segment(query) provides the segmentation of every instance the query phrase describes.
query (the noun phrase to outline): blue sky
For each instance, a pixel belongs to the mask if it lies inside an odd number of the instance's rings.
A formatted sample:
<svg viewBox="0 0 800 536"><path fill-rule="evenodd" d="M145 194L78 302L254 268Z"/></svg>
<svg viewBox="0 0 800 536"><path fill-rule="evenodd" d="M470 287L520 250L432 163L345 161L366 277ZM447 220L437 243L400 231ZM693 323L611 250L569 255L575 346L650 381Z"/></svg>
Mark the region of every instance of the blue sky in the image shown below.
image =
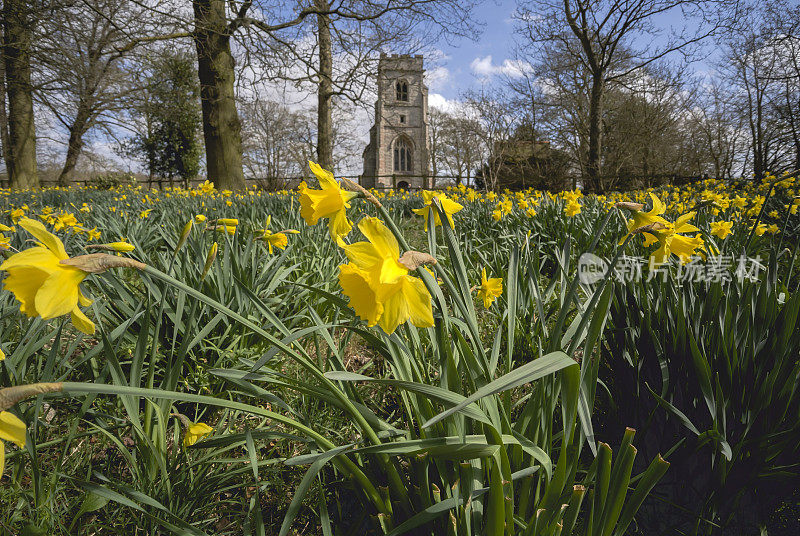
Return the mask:
<svg viewBox="0 0 800 536"><path fill-rule="evenodd" d="M506 62L513 58L514 38L514 24L512 16L516 8L517 0L487 0L476 7L475 19L483 25L483 32L475 41L465 38L456 40L452 43L440 42L439 47L444 57L437 61L426 61L429 79L429 88L432 96L431 104L437 105L444 100L457 100L462 91L478 85L484 80L489 79L509 66ZM664 28L680 28L687 24L679 12L675 10L661 16L655 21L658 26ZM713 72L713 61L717 55L714 42L708 41L705 50L710 55L708 59L694 63L692 67L696 73ZM652 38L643 36L640 41ZM687 25L691 28L691 21Z"/></svg>
<svg viewBox="0 0 800 536"><path fill-rule="evenodd" d="M482 67L502 65L503 61L510 57L513 46L513 24L511 17L516 8L516 0L487 0L476 7L475 19L484 26L482 34L475 41L465 38L459 39L451 44L441 43L439 48L445 56L436 66L447 68L448 77L442 80L435 76L431 81L430 91L441 95L449 100L458 98L460 92L479 82L480 78L472 67L474 62L479 62ZM434 65L428 65L429 70Z"/></svg>

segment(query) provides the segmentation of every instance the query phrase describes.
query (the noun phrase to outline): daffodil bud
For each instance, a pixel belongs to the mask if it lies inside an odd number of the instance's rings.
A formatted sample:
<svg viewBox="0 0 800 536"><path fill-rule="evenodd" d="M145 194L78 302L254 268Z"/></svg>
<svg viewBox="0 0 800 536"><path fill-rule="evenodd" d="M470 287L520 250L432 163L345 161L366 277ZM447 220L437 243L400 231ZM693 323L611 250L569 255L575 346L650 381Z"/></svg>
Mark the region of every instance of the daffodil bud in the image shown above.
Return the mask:
<svg viewBox="0 0 800 536"><path fill-rule="evenodd" d="M60 260L60 264L72 266L86 273L101 273L111 268L128 267L140 270L146 269L147 265L128 257L122 257L100 253L94 253Z"/></svg>
<svg viewBox="0 0 800 536"><path fill-rule="evenodd" d="M641 233L657 231L666 229L667 226L659 222L655 222L639 227L629 232L632 234L637 234Z"/></svg>
<svg viewBox="0 0 800 536"><path fill-rule="evenodd" d="M205 279L212 266L215 259L218 253L218 245L215 241L211 247L209 251L201 277L201 280Z"/></svg>
<svg viewBox="0 0 800 536"><path fill-rule="evenodd" d="M60 381L55 383L42 383L26 384L0 389L0 411L4 411L8 409L25 399L45 393L58 392L63 390L63 385Z"/></svg>
<svg viewBox="0 0 800 536"><path fill-rule="evenodd" d="M437 262L435 258L426 253L415 251L407 251L400 257L398 262L409 270L414 270L423 265L435 265Z"/></svg>
<svg viewBox="0 0 800 536"><path fill-rule="evenodd" d="M192 229L193 225L193 220L190 219L186 224L183 229L180 236L178 243L175 249L175 254L182 248L186 241Z"/></svg>
<svg viewBox="0 0 800 536"><path fill-rule="evenodd" d="M381 204L375 196L369 191L360 185L346 178L341 178L341 183L345 190L359 193L362 196L375 206L377 207L381 207Z"/></svg>
<svg viewBox="0 0 800 536"><path fill-rule="evenodd" d="M115 252L129 252L134 250L135 246L125 241L120 241L111 243L90 245L86 246L86 250L114 251Z"/></svg>
<svg viewBox="0 0 800 536"><path fill-rule="evenodd" d="M626 209L633 212L643 211L644 207L644 204L632 202L619 202L615 204L615 208Z"/></svg>

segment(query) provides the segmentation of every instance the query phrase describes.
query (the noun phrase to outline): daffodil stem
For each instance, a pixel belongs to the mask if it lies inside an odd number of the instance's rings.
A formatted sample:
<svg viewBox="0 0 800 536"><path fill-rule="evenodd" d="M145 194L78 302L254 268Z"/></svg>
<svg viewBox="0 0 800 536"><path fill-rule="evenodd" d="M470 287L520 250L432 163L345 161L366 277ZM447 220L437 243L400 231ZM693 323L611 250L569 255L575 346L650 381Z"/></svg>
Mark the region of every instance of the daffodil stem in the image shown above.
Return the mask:
<svg viewBox="0 0 800 536"><path fill-rule="evenodd" d="M743 249L742 255L745 255L760 222L766 209L766 206L776 182L772 181L765 197L764 201L761 206L759 213L749 233Z"/></svg>
<svg viewBox="0 0 800 536"><path fill-rule="evenodd" d="M633 235L629 234L625 237L624 242L618 247L614 257L609 264L607 271L601 283L593 294L591 299L582 316L578 327L566 353L570 356L574 353L582 332L589 320L591 311L595 308L600 296L604 290L614 271L617 262L627 244ZM583 356L587 358L591 356Z"/></svg>
<svg viewBox="0 0 800 536"><path fill-rule="evenodd" d="M382 444L380 440L361 414L352 404L345 394L339 390L335 384L326 378L322 372L307 359L300 355L284 343L251 321L206 295L165 273L153 267L148 265L143 271L149 275L183 291L187 294L203 302L250 329L293 358L305 369L326 386L348 412L371 443L377 445ZM378 502L374 504L379 511L388 513L390 511L377 494L373 495L369 488L364 489L373 500L377 497ZM349 458L343 457L352 465L351 472L363 485L362 478L367 478ZM313 436L316 442L320 436L315 432ZM333 444L328 445L321 445L328 449L333 448ZM390 480L396 480L392 478L390 469ZM395 469L390 463L389 468Z"/></svg>
<svg viewBox="0 0 800 536"><path fill-rule="evenodd" d="M234 401L218 399L210 396L167 391L159 389L137 388L126 386L76 382L64 382L62 385L65 395L89 394L130 395L158 399L163 398L226 408L261 416L283 424L305 434L312 439L322 448L329 450L337 447L325 437L302 423L278 413L262 408ZM366 475L343 453L332 460L343 472L350 475L360 483L365 493L380 512L388 513L390 512L377 490Z"/></svg>
<svg viewBox="0 0 800 536"><path fill-rule="evenodd" d="M570 307L569 306L574 298L579 281L579 271L573 278L568 289L564 302L561 307L556 323L552 332L553 336L548 351L555 351L559 349L557 346L560 339L560 335ZM605 228L612 217L614 211L609 210L595 233L594 239L585 253L593 253ZM617 256L623 249L631 236L628 235L623 243L623 247L617 249ZM616 256L614 261L616 263Z"/></svg>

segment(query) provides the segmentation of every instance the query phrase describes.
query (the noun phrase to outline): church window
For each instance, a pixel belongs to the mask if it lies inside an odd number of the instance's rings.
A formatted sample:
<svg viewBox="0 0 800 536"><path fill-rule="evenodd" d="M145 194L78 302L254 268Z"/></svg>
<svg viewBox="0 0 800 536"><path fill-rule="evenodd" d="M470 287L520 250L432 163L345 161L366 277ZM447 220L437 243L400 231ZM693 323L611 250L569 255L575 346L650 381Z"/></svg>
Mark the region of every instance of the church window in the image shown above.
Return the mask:
<svg viewBox="0 0 800 536"><path fill-rule="evenodd" d="M396 141L394 148L394 164L393 169L397 172L409 172L412 170L411 165L411 159L412 151L409 142L403 139L400 139Z"/></svg>
<svg viewBox="0 0 800 536"><path fill-rule="evenodd" d="M406 102L409 100L408 91L408 86L407 82L403 81L398 81L396 84L396 101L402 101Z"/></svg>

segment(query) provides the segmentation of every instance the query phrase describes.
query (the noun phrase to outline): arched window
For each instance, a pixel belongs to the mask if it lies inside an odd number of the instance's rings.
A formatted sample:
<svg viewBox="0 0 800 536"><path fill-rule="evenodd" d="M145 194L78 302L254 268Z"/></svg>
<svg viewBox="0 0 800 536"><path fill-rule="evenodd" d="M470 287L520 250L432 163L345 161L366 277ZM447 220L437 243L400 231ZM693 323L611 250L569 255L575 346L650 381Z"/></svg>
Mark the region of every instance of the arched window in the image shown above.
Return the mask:
<svg viewBox="0 0 800 536"><path fill-rule="evenodd" d="M407 82L403 81L398 81L396 84L396 101L403 101L407 102L409 100L408 91L408 86Z"/></svg>
<svg viewBox="0 0 800 536"><path fill-rule="evenodd" d="M394 149L394 163L393 168L395 172L408 172L412 171L412 149L410 144L407 140L400 138L395 142Z"/></svg>

